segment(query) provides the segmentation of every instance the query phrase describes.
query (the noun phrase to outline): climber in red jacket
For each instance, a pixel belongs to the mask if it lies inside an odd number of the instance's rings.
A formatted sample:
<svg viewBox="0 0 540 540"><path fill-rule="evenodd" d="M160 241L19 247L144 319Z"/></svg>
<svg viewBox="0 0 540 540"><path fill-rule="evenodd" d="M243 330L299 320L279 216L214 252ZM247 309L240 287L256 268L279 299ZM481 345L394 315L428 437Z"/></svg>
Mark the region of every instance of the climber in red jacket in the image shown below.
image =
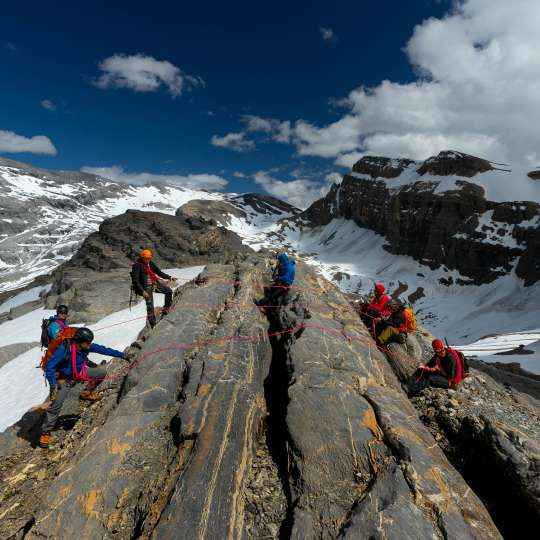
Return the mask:
<svg viewBox="0 0 540 540"><path fill-rule="evenodd" d="M377 283L374 289L374 293L369 303L363 306L360 313L360 317L366 326L372 327L373 322L390 314L388 307L388 303L390 300L390 296L385 293L385 288L383 284Z"/></svg>

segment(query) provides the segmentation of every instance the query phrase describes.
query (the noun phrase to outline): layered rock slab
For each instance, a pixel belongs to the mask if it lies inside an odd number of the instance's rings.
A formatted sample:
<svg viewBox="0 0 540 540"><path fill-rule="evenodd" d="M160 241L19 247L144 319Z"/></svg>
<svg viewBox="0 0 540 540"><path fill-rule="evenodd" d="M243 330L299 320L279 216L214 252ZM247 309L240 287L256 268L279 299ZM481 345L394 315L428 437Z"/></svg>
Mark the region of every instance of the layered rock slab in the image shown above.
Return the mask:
<svg viewBox="0 0 540 540"><path fill-rule="evenodd" d="M290 464L290 487L293 497L291 535L293 539L352 537L366 517L365 532L379 522L376 538L396 538L396 526L417 538L501 538L484 506L448 461L426 428L422 425L383 356L374 346L373 342L344 297L338 290L308 271L301 269L297 283L303 290L298 304L323 304L331 309L311 311L311 319L301 321L305 326L303 332L291 337L284 337L276 347L282 347L283 360L289 365L289 400L284 420L289 434ZM294 307L289 312L280 313L273 322L281 328L298 324L298 315ZM398 511L394 499L400 506L414 509L407 515ZM380 498L381 493L390 502L386 505ZM399 516L403 521L395 523Z"/></svg>

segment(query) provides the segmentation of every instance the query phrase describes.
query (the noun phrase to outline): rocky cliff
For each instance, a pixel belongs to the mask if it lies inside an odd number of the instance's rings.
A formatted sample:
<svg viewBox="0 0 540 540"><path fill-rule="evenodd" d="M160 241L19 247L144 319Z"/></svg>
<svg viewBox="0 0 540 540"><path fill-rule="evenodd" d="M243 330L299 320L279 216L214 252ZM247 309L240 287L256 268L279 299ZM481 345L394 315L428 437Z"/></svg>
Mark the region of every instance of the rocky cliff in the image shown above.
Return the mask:
<svg viewBox="0 0 540 540"><path fill-rule="evenodd" d="M540 264L536 255L540 247L540 190L535 185L535 181L525 175L521 178L512 177L512 171L482 159L455 152L443 152L422 163L378 157L365 157L355 164L351 173L344 176L342 184L333 186L328 194L297 217L295 221L303 227L316 227L326 225L336 218L352 220L360 227L371 230L385 237L387 251L396 254L409 255L433 269L443 266L460 273L457 283L489 283L515 269L516 275L524 280L527 286L540 281ZM525 199L515 198L533 195L537 191L537 198ZM456 281L451 277L446 284L450 285ZM516 183L516 191L512 190L512 182Z"/></svg>
<svg viewBox="0 0 540 540"><path fill-rule="evenodd" d="M378 350L344 294L299 260L296 286L285 295L281 309L264 315L255 304L270 276L269 258L241 246L237 237L215 225L190 216L168 216L131 212L106 222L57 273L52 299L63 286L72 293L71 301L85 313L88 294L103 300L110 310L118 306L112 293L129 264L129 255L139 241L150 242L164 265L208 263L199 278L176 291L172 311L151 330L145 329L128 351L127 359L107 364L107 377L99 388L102 400L78 410L77 403L68 403L55 433L55 444L47 452L36 447L41 411L31 411L0 436L0 539L196 538L220 540L224 538L358 539L501 539L500 528L507 538L508 510L523 506L523 520L538 520L538 455L534 440L538 424L538 406L533 396L503 387L487 373L474 372L471 381L456 394L426 393L422 401L409 398L400 377L405 381L412 363L421 359L430 335L415 334L407 349L387 357ZM475 474L474 449L481 451L493 477L503 480L502 499L494 500L488 473Z"/></svg>

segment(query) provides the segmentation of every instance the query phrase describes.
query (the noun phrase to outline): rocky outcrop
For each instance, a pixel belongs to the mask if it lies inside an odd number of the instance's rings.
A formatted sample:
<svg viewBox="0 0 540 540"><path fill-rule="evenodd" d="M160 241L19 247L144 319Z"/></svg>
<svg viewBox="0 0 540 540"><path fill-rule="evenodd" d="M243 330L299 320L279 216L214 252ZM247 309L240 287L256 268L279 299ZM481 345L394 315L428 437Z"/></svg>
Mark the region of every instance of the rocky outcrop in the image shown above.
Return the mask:
<svg viewBox="0 0 540 540"><path fill-rule="evenodd" d="M485 503L505 538L516 538L515 523L536 523L540 518L540 487L538 480L540 469L540 403L537 399L540 394L540 383L536 378L513 374L471 359L470 365L475 367L456 391L452 390L427 389L421 395L412 397L412 402L423 421L447 456ZM406 390L417 365L431 356L430 343L433 336L422 330L409 337L406 345L391 344L387 359Z"/></svg>
<svg viewBox="0 0 540 540"><path fill-rule="evenodd" d="M237 218L245 221L251 224L255 220L259 221L293 216L301 212L299 209L287 203L268 195L253 193L249 193L241 195L232 196L226 201L191 200L180 207L177 212L177 215L183 214L189 216L214 221L225 227L230 226L232 218Z"/></svg>
<svg viewBox="0 0 540 540"><path fill-rule="evenodd" d="M47 452L33 449L28 441L35 441L37 411L0 436L0 491L5 494L0 503L0 538L199 538L203 539L279 537L286 538L501 538L485 507L446 458L408 400L383 355L376 348L343 294L300 263L297 289L287 294L286 306L269 315L270 325L253 303L268 275L266 262L259 256L248 254L223 265L210 265L198 281L179 288L171 313L150 332L144 330L137 344L130 348L128 361L115 361L108 366L108 377L101 386L102 400L72 417L69 431L56 430L56 444Z"/></svg>
<svg viewBox="0 0 540 540"><path fill-rule="evenodd" d="M164 268L172 268L232 260L236 254L250 252L236 234L200 218L182 215L174 216L153 212L129 211L124 214L104 221L97 232L88 236L74 257L55 271L53 275L53 284L46 300L48 308L61 303L70 304L70 316L72 321L94 322L112 312L127 308L130 300L131 279L129 274L131 267L142 247L152 249L157 264Z"/></svg>
<svg viewBox="0 0 540 540"><path fill-rule="evenodd" d="M517 275L529 286L540 280L540 264L536 255L540 247L540 205L535 202L499 203L486 199L483 187L473 183L476 175L495 168L487 161L454 152L444 152L422 164L407 161L368 157L362 158L353 168L353 173L344 176L342 183L333 185L326 197L316 202L294 220L301 228L325 226L337 217L352 220L359 226L374 231L386 239L385 249L392 253L408 255L433 269L443 267L461 273L460 284L477 284L488 283L512 271L514 267ZM460 177L449 188L439 189L448 174ZM455 283L454 277L444 283L449 286Z"/></svg>

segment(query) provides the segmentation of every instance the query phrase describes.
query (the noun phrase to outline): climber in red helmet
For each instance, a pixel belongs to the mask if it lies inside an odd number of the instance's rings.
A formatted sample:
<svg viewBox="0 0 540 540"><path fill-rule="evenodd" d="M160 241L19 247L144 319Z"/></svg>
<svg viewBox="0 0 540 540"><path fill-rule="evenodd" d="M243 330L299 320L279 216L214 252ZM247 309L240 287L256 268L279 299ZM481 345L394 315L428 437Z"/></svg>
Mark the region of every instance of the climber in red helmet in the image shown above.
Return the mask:
<svg viewBox="0 0 540 540"><path fill-rule="evenodd" d="M373 296L368 304L364 304L360 312L360 316L365 325L371 328L374 322L384 317L388 316L390 312L387 305L390 300L390 296L385 293L385 288L382 283L375 284Z"/></svg>
<svg viewBox="0 0 540 540"><path fill-rule="evenodd" d="M429 386L446 389L451 388L455 389L467 374L468 370L467 364L464 355L460 352L444 344L440 339L433 339L432 344L434 355L425 365L421 365L413 375L412 388L414 392L418 392Z"/></svg>

